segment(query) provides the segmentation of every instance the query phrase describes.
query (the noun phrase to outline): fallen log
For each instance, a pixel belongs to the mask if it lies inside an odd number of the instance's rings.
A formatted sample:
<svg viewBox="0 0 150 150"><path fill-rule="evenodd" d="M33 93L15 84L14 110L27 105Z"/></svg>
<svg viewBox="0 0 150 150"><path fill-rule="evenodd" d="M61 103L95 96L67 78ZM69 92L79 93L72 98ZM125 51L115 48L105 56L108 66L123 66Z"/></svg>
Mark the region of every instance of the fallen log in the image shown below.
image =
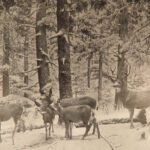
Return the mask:
<svg viewBox="0 0 150 150"><path fill-rule="evenodd" d="M100 125L103 124L101 125L115 124L129 123L130 121L130 119L128 118L112 118L114 119L109 119L98 121L98 124ZM137 116L133 119L133 122L139 122L144 125L145 124L147 124L147 121L145 113L146 115L146 111L145 110L141 110ZM77 128L84 127L83 123L80 123L75 125Z"/></svg>
<svg viewBox="0 0 150 150"><path fill-rule="evenodd" d="M117 118L113 118L115 119L108 119L99 121L99 124L107 125L108 124L115 124L128 123L130 122L130 119L126 118L119 118L121 119ZM134 118L133 121L135 122L139 122L141 121L136 118Z"/></svg>
<svg viewBox="0 0 150 150"><path fill-rule="evenodd" d="M121 119L117 118L112 118L114 119L109 119L98 121L98 124L101 125L115 124L129 123L130 121L130 119L126 118L119 118ZM78 128L84 127L84 124L82 123L77 124L75 125L77 129ZM136 118L134 118L133 121L136 122L140 122L140 120Z"/></svg>

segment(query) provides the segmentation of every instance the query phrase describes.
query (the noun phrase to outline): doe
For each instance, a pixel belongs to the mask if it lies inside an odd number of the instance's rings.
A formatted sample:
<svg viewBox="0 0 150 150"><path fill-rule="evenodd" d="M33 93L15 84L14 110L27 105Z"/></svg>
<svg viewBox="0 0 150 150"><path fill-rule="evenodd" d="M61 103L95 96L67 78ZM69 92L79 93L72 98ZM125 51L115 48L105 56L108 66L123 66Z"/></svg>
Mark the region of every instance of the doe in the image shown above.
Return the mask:
<svg viewBox="0 0 150 150"><path fill-rule="evenodd" d="M69 106L85 105L89 105L87 106L91 107L92 110L95 110L97 105L96 100L93 98L88 96L84 96L82 97L72 98L68 98L62 99L60 102L60 98L57 103L60 103L61 106L65 108ZM93 135L95 132L95 126L93 122Z"/></svg>
<svg viewBox="0 0 150 150"><path fill-rule="evenodd" d="M1 122L7 121L11 118L13 118L15 125L14 129L12 133L12 142L14 145L14 137L18 121L18 119L19 121L23 112L23 107L19 104L15 104L15 103L13 104L6 104L2 106L0 106L0 142L2 142L1 135Z"/></svg>
<svg viewBox="0 0 150 150"><path fill-rule="evenodd" d="M65 107L65 108L61 106L60 105L58 102L57 104L52 106L55 110L58 115L64 120L65 124L65 136L66 138L70 138L71 140L72 136L72 131L71 124L72 122L77 123L82 121L86 128L85 134L83 136L83 140L86 137L93 123L94 123L97 129L98 137L99 139L100 137L100 133L98 125L96 121L96 120L93 115L92 108L90 106L86 105L78 105Z"/></svg>

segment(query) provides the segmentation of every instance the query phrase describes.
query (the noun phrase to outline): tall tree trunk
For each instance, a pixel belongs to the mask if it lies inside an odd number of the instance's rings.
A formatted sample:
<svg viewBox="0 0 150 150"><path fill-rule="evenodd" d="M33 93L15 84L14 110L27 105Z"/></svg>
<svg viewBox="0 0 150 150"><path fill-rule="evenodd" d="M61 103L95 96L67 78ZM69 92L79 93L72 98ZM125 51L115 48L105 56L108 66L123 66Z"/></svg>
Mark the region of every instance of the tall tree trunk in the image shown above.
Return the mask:
<svg viewBox="0 0 150 150"><path fill-rule="evenodd" d="M28 69L28 55L29 49L28 51L29 47L29 41L28 34L25 35L24 48L24 73L25 71L24 78L24 82L27 86L28 84L28 71L27 73ZM24 97L28 97L26 93L25 92Z"/></svg>
<svg viewBox="0 0 150 150"><path fill-rule="evenodd" d="M98 84L98 101L99 103L101 99L102 101L102 54L100 51L99 56L99 76L98 81L99 79Z"/></svg>
<svg viewBox="0 0 150 150"><path fill-rule="evenodd" d="M118 52L119 55L118 60L118 66L117 79L120 81L121 91L119 95L117 95L117 91L116 90L115 102L115 106L116 108L114 109L118 108L118 109L122 107L122 104L124 105L126 103L124 103L126 98L127 86L127 70L128 70L126 61L125 57L125 53L120 53L118 49ZM123 103L121 103L118 101L121 97L121 100ZM119 44L118 48L119 50L120 49L120 45Z"/></svg>
<svg viewBox="0 0 150 150"><path fill-rule="evenodd" d="M126 50L122 50L122 46L120 45L118 45L118 68L117 77L120 82L121 86L121 93L120 97L122 102L124 103L126 98L127 86L127 69L128 69L125 56L126 54ZM119 35L122 40L122 41L126 42L126 41L128 37L128 13L127 8L124 8L121 12L119 16L119 25L120 23L119 30ZM118 103L118 101L116 98L115 102L115 106L118 106L115 108L119 107L117 108L122 107L118 105L122 103ZM118 98L118 96L114 96L117 98Z"/></svg>
<svg viewBox="0 0 150 150"><path fill-rule="evenodd" d="M4 25L3 30L4 28L3 37L4 46L3 51L3 66L5 69L3 71L3 96L5 96L9 95L9 68L8 70L9 66L9 62L10 48L10 41L9 37L10 35L9 28L8 17L6 11L4 13Z"/></svg>
<svg viewBox="0 0 150 150"><path fill-rule="evenodd" d="M90 84L91 72L91 68L90 70L91 66L91 59L92 58L88 57L88 61L87 66L88 64L87 69L87 78L88 88L90 88Z"/></svg>
<svg viewBox="0 0 150 150"><path fill-rule="evenodd" d="M26 33L25 37L24 50L24 70L25 74L24 79L24 83L28 85L28 72L27 74L28 68L28 56L29 42L28 36Z"/></svg>
<svg viewBox="0 0 150 150"><path fill-rule="evenodd" d="M37 62L37 66L39 67L38 70L38 79L39 81L40 91L42 94L42 88L46 85L49 80L49 66L47 62L47 57L44 53L48 54L47 46L46 33L46 25L44 23L40 23L40 22L46 15L46 4L45 6L46 0L37 0L38 5L38 9L36 15L36 46Z"/></svg>
<svg viewBox="0 0 150 150"><path fill-rule="evenodd" d="M71 78L70 58L70 53L69 44L64 36L60 36L59 38L58 36L58 55L59 73L59 83L60 99L71 97L72 97L72 93ZM68 10L65 10L65 6L67 5L67 0L57 0L57 21L58 31L63 30L66 35L69 31L69 14Z"/></svg>

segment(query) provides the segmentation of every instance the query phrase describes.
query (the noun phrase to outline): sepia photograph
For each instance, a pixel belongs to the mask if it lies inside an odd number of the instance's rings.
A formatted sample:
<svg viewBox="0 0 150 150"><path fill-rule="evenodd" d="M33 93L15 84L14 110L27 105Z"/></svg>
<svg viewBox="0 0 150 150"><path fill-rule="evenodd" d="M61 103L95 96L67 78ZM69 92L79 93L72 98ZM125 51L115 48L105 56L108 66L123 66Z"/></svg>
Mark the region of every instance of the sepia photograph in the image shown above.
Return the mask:
<svg viewBox="0 0 150 150"><path fill-rule="evenodd" d="M150 150L150 38L150 0L0 0L0 150Z"/></svg>

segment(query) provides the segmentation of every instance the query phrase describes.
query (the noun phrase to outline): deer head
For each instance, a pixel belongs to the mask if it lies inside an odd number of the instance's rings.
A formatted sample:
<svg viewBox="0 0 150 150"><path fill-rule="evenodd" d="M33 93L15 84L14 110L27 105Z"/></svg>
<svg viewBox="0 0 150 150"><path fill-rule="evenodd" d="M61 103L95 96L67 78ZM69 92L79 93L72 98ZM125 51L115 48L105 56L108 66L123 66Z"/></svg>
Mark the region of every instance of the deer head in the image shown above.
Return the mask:
<svg viewBox="0 0 150 150"><path fill-rule="evenodd" d="M43 102L48 104L49 105L53 102L52 97L52 89L51 87L48 94L44 92L45 93L41 95L40 100Z"/></svg>
<svg viewBox="0 0 150 150"><path fill-rule="evenodd" d="M63 117L62 113L61 113L63 109L62 106L61 106L59 101L55 102L53 102L50 106L50 108L54 110L55 113L61 117Z"/></svg>

